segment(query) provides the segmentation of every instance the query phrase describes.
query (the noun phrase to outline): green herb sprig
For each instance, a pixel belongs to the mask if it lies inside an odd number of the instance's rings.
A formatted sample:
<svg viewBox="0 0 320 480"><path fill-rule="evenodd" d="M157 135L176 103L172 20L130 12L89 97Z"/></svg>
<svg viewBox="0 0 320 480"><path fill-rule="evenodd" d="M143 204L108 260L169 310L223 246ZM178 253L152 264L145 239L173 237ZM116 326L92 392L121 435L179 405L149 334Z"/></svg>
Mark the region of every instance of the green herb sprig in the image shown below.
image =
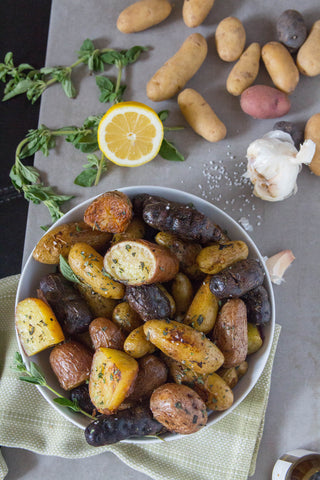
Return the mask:
<svg viewBox="0 0 320 480"><path fill-rule="evenodd" d="M16 371L23 374L19 379L26 382L42 386L46 388L56 395L58 397L53 399L54 402L60 405L68 408L75 412L79 412L93 420L97 419L91 415L80 408L77 402L64 397L56 391L50 386L48 384L45 378L38 365L31 361L30 364L30 369L28 370L24 362L20 353L16 352L14 359L15 363L12 368Z"/></svg>

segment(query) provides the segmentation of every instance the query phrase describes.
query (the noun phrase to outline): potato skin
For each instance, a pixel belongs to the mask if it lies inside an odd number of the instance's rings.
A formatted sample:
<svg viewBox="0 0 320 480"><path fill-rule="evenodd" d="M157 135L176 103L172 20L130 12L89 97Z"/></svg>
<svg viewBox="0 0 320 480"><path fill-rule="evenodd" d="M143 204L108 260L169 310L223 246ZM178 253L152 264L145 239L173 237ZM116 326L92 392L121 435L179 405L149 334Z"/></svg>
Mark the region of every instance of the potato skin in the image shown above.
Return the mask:
<svg viewBox="0 0 320 480"><path fill-rule="evenodd" d="M309 166L310 170L316 175L320 176L320 112L310 117L305 127L305 139L311 139L316 145L316 150L312 160Z"/></svg>
<svg viewBox="0 0 320 480"><path fill-rule="evenodd" d="M191 326L198 331L206 333L210 332L212 329L216 320L219 308L218 298L211 292L209 287L210 281L209 275L202 283L194 297L183 321L184 324Z"/></svg>
<svg viewBox="0 0 320 480"><path fill-rule="evenodd" d="M247 316L246 307L244 303L241 299L231 299L224 304L220 311L213 330L213 340L222 352L225 359L223 365L226 368L237 366L241 364L245 359L247 354L248 347Z"/></svg>
<svg viewBox="0 0 320 480"><path fill-rule="evenodd" d="M98 250L106 246L111 239L111 234L106 232L101 232L94 230L84 222L72 222L54 228L45 234L38 242L33 252L33 258L39 262L49 264L58 265L59 263L60 255L67 257L72 245L79 242L83 242L88 244Z"/></svg>
<svg viewBox="0 0 320 480"><path fill-rule="evenodd" d="M124 351L128 354L134 358L140 358L145 356L145 355L153 353L156 349L152 343L148 341L144 333L143 326L141 325L130 333L126 339L124 343Z"/></svg>
<svg viewBox="0 0 320 480"><path fill-rule="evenodd" d="M168 372L166 364L161 359L154 355L147 355L138 360L139 368L138 375L135 382L132 393L124 400L127 402L132 402L143 401L150 397L154 390L167 381Z"/></svg>
<svg viewBox="0 0 320 480"><path fill-rule="evenodd" d="M170 98L177 94L194 75L198 71L206 57L208 48L205 38L200 33L194 33L187 38L175 55L168 60L154 75L149 81L147 85L147 95L150 100L155 101L162 101Z"/></svg>
<svg viewBox="0 0 320 480"><path fill-rule="evenodd" d="M205 378L204 385L204 390L207 396L205 402L207 407L211 410L218 411L222 411L226 410L232 406L234 398L233 393L231 389L225 380L216 373L211 373Z"/></svg>
<svg viewBox="0 0 320 480"><path fill-rule="evenodd" d="M268 323L271 319L271 308L270 303L266 289L262 285L250 291L241 298L245 302L247 310L248 320L254 324L258 325L262 325Z"/></svg>
<svg viewBox="0 0 320 480"><path fill-rule="evenodd" d="M176 310L174 318L178 321L182 321L192 301L193 297L193 288L191 283L188 277L183 273L179 272L174 279L172 283L171 291L176 305Z"/></svg>
<svg viewBox="0 0 320 480"><path fill-rule="evenodd" d="M247 245L242 241L231 241L223 244L216 244L203 248L197 257L197 263L201 271L207 274L215 274L227 267L240 260L244 260L248 257L249 251Z"/></svg>
<svg viewBox="0 0 320 480"><path fill-rule="evenodd" d="M225 138L227 131L225 125L217 116L210 106L198 92L191 88L187 88L178 95L178 104L183 115L187 122L196 133L205 139L210 142L217 142Z"/></svg>
<svg viewBox="0 0 320 480"><path fill-rule="evenodd" d="M259 71L261 50L259 43L254 42L243 52L238 61L233 67L228 76L226 84L227 91L234 96L239 96L247 88L253 83L257 76Z"/></svg>
<svg viewBox="0 0 320 480"><path fill-rule="evenodd" d="M216 30L215 37L216 46L219 57L223 60L227 62L232 62L238 59L241 55L243 51L245 45L246 37L246 33L244 28L240 20L235 17L226 17L219 23Z"/></svg>
<svg viewBox="0 0 320 480"><path fill-rule="evenodd" d="M262 59L274 85L280 90L290 95L295 89L299 81L299 72L292 57L284 45L278 42L272 41L263 46L261 53Z"/></svg>
<svg viewBox="0 0 320 480"><path fill-rule="evenodd" d="M169 298L161 288L155 284L150 285L134 286L127 286L126 291L126 298L131 308L139 314L143 321L145 321L156 318L158 319L169 318L171 315L171 306Z"/></svg>
<svg viewBox="0 0 320 480"><path fill-rule="evenodd" d="M248 335L248 346L247 355L253 354L261 348L263 344L263 341L258 327L252 323L248 323L247 325Z"/></svg>
<svg viewBox="0 0 320 480"><path fill-rule="evenodd" d="M184 22L189 28L194 28L202 24L205 19L208 15L214 4L214 0L184 0L182 12Z"/></svg>
<svg viewBox="0 0 320 480"><path fill-rule="evenodd" d="M89 378L93 355L89 349L79 342L73 340L57 346L51 351L49 359L51 367L55 374L61 386L65 390L70 390L78 386L88 380Z"/></svg>
<svg viewBox="0 0 320 480"><path fill-rule="evenodd" d="M112 240L112 245L124 240L133 240L140 239L144 238L145 234L145 224L142 219L138 217L134 217L130 223L124 233L117 233L113 235Z"/></svg>
<svg viewBox="0 0 320 480"><path fill-rule="evenodd" d="M130 199L124 193L117 191L110 191L101 195L92 202L87 208L84 214L84 221L94 229L105 232L118 233L124 232L130 223L132 218L132 205Z"/></svg>
<svg viewBox="0 0 320 480"><path fill-rule="evenodd" d="M89 329L90 336L95 349L95 350L101 347L105 347L112 348L118 350L123 350L124 340L125 342L125 336L121 329L110 320L102 317L98 317L93 320L90 324Z"/></svg>
<svg viewBox="0 0 320 480"><path fill-rule="evenodd" d="M117 20L117 27L120 32L129 34L130 33L140 32L160 23L166 19L171 14L172 7L169 1L165 0L141 0L134 3L123 10L120 14Z"/></svg>
<svg viewBox="0 0 320 480"><path fill-rule="evenodd" d="M114 309L112 315L112 319L115 324L117 324L124 333L128 334L132 331L137 328L142 324L142 320L139 314L130 306L128 302L120 302Z"/></svg>
<svg viewBox="0 0 320 480"><path fill-rule="evenodd" d="M315 76L320 74L320 20L317 20L313 25L309 35L304 43L300 48L298 52L296 61L300 72L305 75L310 76Z"/></svg>
<svg viewBox="0 0 320 480"><path fill-rule="evenodd" d="M86 412L92 415L94 414L95 408L91 401L88 388L88 383L84 383L76 387L70 391L70 398L72 401L76 401L80 408Z"/></svg>
<svg viewBox="0 0 320 480"><path fill-rule="evenodd" d="M300 145L303 143L304 139L304 133L303 128L301 128L296 124L292 122L286 121L279 121L278 123L277 121L273 127L273 130L280 130L284 132L289 134L292 138L294 142L295 147L296 147L298 151L300 149Z"/></svg>
<svg viewBox="0 0 320 480"><path fill-rule="evenodd" d="M154 418L161 423L170 431L182 434L188 434L196 432L207 423L207 413L205 404L198 394L190 388L184 385L180 385L173 383L168 383L161 386L154 391L150 400L150 405Z"/></svg>
<svg viewBox="0 0 320 480"><path fill-rule="evenodd" d="M197 331L191 327L175 321L167 320L149 320L143 326L145 334L148 340L161 350L165 354L182 363L187 367L200 374L210 373L216 370L222 366L224 359L223 355L219 349L202 333Z"/></svg>
<svg viewBox="0 0 320 480"><path fill-rule="evenodd" d="M295 53L304 42L306 38L307 34L307 29L303 17L299 11L290 9L283 12L278 19L276 24L277 34L279 41L285 45L291 53Z"/></svg>
<svg viewBox="0 0 320 480"><path fill-rule="evenodd" d="M275 88L264 85L253 85L242 92L240 100L240 104L243 111L254 118L262 119L275 118L281 117L289 112L291 105L289 98L285 93Z"/></svg>
<svg viewBox="0 0 320 480"><path fill-rule="evenodd" d="M111 318L112 313L118 302L114 299L104 297L96 292L88 285L81 283L83 284L76 284L75 286L88 305L92 313L94 318L101 317Z"/></svg>

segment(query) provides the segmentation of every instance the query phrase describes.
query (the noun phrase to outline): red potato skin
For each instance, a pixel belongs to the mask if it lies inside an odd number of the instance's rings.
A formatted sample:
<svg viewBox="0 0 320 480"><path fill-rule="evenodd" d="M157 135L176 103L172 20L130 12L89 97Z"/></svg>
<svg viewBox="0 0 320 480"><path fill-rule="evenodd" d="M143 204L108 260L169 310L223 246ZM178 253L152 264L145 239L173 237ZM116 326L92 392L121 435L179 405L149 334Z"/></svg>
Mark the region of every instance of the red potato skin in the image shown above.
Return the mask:
<svg viewBox="0 0 320 480"><path fill-rule="evenodd" d="M291 107L291 104L287 94L275 88L264 85L255 85L246 89L241 95L240 100L240 104L243 111L254 118L261 119L278 118L288 113Z"/></svg>
<svg viewBox="0 0 320 480"><path fill-rule="evenodd" d="M112 348L118 350L123 350L124 341L126 337L119 327L110 320L102 317L98 317L91 322L89 327L89 331L91 339L95 349L102 347Z"/></svg>

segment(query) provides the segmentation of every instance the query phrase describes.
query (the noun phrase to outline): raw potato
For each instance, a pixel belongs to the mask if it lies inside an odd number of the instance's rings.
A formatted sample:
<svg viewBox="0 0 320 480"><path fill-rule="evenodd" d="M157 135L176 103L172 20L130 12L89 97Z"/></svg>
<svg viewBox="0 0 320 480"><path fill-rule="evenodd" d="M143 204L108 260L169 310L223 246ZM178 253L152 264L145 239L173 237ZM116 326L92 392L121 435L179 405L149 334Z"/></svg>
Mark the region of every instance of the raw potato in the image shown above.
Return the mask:
<svg viewBox="0 0 320 480"><path fill-rule="evenodd" d="M249 355L254 353L260 349L263 343L263 341L261 337L261 335L257 326L252 324L248 322L247 326L248 332L248 349L247 354Z"/></svg>
<svg viewBox="0 0 320 480"><path fill-rule="evenodd" d="M206 333L212 330L218 314L219 306L218 300L215 295L211 292L209 287L210 277L207 277L202 283L195 295L184 319L184 323L191 326L198 331Z"/></svg>
<svg viewBox="0 0 320 480"><path fill-rule="evenodd" d="M316 150L312 160L309 167L314 174L320 176L320 113L312 115L308 121L305 127L305 139L311 139L316 145Z"/></svg>
<svg viewBox="0 0 320 480"><path fill-rule="evenodd" d="M178 103L181 111L184 117L194 131L205 139L210 142L217 142L223 139L226 135L227 131L225 125L217 116L210 106L199 93L189 87L181 92L178 97Z"/></svg>
<svg viewBox="0 0 320 480"><path fill-rule="evenodd" d="M194 75L198 71L206 57L208 48L205 38L200 33L193 33L184 42L178 52L165 63L155 74L149 81L147 85L147 95L150 100L155 101L162 101L170 98L177 94Z"/></svg>
<svg viewBox="0 0 320 480"><path fill-rule="evenodd" d="M124 343L124 351L128 354L135 358L140 358L148 354L153 353L156 349L152 343L148 341L144 333L143 326L139 326L139 327L131 332L126 339Z"/></svg>
<svg viewBox="0 0 320 480"><path fill-rule="evenodd" d="M91 247L89 245L82 243L78 243L73 245L69 253L68 260L70 266L74 273L85 283L92 287L93 290L104 297L116 299L121 299L124 295L124 286L105 275L103 268L103 257Z"/></svg>
<svg viewBox="0 0 320 480"><path fill-rule="evenodd" d="M197 331L191 327L171 320L149 320L143 326L146 337L165 354L182 363L187 367L200 374L210 373L216 370L222 366L224 359L223 355L219 349L202 333Z"/></svg>
<svg viewBox="0 0 320 480"><path fill-rule="evenodd" d="M206 406L211 410L218 411L222 411L226 410L232 406L234 399L233 393L231 389L224 379L216 373L210 373L206 378L204 382L204 389L207 395Z"/></svg>
<svg viewBox="0 0 320 480"><path fill-rule="evenodd" d="M228 92L234 96L238 96L255 81L259 71L261 50L259 43L254 42L243 52L238 61L233 67L228 76L226 86Z"/></svg>
<svg viewBox="0 0 320 480"><path fill-rule="evenodd" d="M175 255L172 254L169 249L150 242L140 239L138 240L125 240L114 245L109 249L104 258L104 266L105 270L111 277L120 282L129 285L145 285L153 283L157 283L166 282L172 279L177 273L179 269L179 262Z"/></svg>
<svg viewBox="0 0 320 480"><path fill-rule="evenodd" d="M320 74L320 20L317 20L313 25L310 33L305 42L301 47L298 52L297 57L297 65L301 73L308 76L315 76Z"/></svg>
<svg viewBox="0 0 320 480"><path fill-rule="evenodd" d="M125 399L125 402L132 402L141 401L146 399L150 397L154 390L167 381L168 372L165 363L160 359L154 355L147 355L138 361L139 367L138 375L136 379L132 393Z"/></svg>
<svg viewBox="0 0 320 480"><path fill-rule="evenodd" d="M120 32L129 34L130 33L140 32L160 23L166 19L171 14L172 7L169 1L165 0L141 0L134 3L123 10L120 14L117 21L117 27Z"/></svg>
<svg viewBox="0 0 320 480"><path fill-rule="evenodd" d="M123 240L132 240L141 239L144 237L145 233L145 223L138 217L134 217L131 222L128 226L124 233L118 233L114 234L112 240L111 244L115 244Z"/></svg>
<svg viewBox="0 0 320 480"><path fill-rule="evenodd" d="M252 117L261 119L276 118L280 117L288 113L291 107L290 101L288 97L284 92L272 87L264 85L253 85L245 90L241 95L240 104L243 111Z"/></svg>
<svg viewBox="0 0 320 480"><path fill-rule="evenodd" d="M221 309L214 327L213 334L213 339L218 347L222 352L225 358L223 366L226 368L237 366L241 364L245 359L247 355L248 347L247 318L246 306L241 299L231 299L226 302Z"/></svg>
<svg viewBox="0 0 320 480"><path fill-rule="evenodd" d="M89 383L89 389L90 397L92 402L100 413L109 414L114 413L130 392L138 373L138 364L136 360L124 352L109 348L100 347L95 353L93 359Z"/></svg>
<svg viewBox="0 0 320 480"><path fill-rule="evenodd" d="M72 245L79 242L83 242L88 244L98 250L106 246L111 239L111 234L106 232L101 232L94 230L84 222L72 222L54 228L49 231L40 239L33 252L33 258L41 263L58 265L59 263L60 255L67 257Z"/></svg>
<svg viewBox="0 0 320 480"><path fill-rule="evenodd" d="M295 53L304 42L306 38L307 34L307 28L305 22L301 13L295 10L290 9L283 12L280 16L277 21L277 34L279 41L285 45L288 49L290 53Z"/></svg>
<svg viewBox="0 0 320 480"><path fill-rule="evenodd" d="M70 390L82 384L89 379L91 365L93 356L91 351L87 347L80 343L73 340L57 346L51 351L49 359L51 367L57 378L61 386L65 390Z"/></svg>
<svg viewBox="0 0 320 480"><path fill-rule="evenodd" d="M182 434L188 434L196 432L207 423L207 413L205 404L198 394L190 388L184 385L180 385L173 383L167 383L156 389L151 396L150 405L154 418L161 423L170 431Z"/></svg>
<svg viewBox="0 0 320 480"><path fill-rule="evenodd" d="M183 320L188 309L192 301L193 297L193 288L191 283L188 277L184 273L179 272L174 279L172 283L171 291L176 305L175 320L179 321Z"/></svg>
<svg viewBox="0 0 320 480"><path fill-rule="evenodd" d="M26 298L17 304L15 316L15 323L19 338L25 352L29 356L33 355L45 349L64 341L65 338L62 330L51 308L44 301L37 298Z"/></svg>
<svg viewBox="0 0 320 480"><path fill-rule="evenodd" d="M295 89L299 81L299 72L291 55L284 45L278 42L272 41L263 46L261 54L262 55L262 59L274 85L280 90L290 95Z"/></svg>
<svg viewBox="0 0 320 480"><path fill-rule="evenodd" d="M205 19L208 15L214 4L214 0L184 0L183 8L182 13L184 22L188 27L193 28L198 26L202 24Z"/></svg>
<svg viewBox="0 0 320 480"><path fill-rule="evenodd" d="M121 330L128 334L137 328L142 324L142 320L139 314L130 306L128 302L120 302L114 309L112 314L112 318L113 322L119 326Z"/></svg>
<svg viewBox="0 0 320 480"><path fill-rule="evenodd" d="M101 317L98 317L92 321L89 327L89 331L91 339L96 351L100 347L105 347L112 348L118 350L123 350L124 340L125 342L125 336L121 329L109 319Z"/></svg>
<svg viewBox="0 0 320 480"><path fill-rule="evenodd" d="M244 28L240 20L234 17L227 17L222 20L219 24L216 30L215 37L216 46L219 57L223 60L227 62L232 62L238 59L241 55L243 51L245 45L246 39L246 33Z"/></svg>
<svg viewBox="0 0 320 480"><path fill-rule="evenodd" d="M197 257L197 263L201 271L207 274L215 274L227 267L240 260L244 260L248 257L249 251L247 245L242 241L232 241L222 244L216 244L203 248Z"/></svg>
<svg viewBox="0 0 320 480"><path fill-rule="evenodd" d="M117 191L110 191L101 195L92 202L86 210L84 214L84 221L94 229L105 232L118 233L124 232L130 223L132 218L132 205L130 200L124 193Z"/></svg>
<svg viewBox="0 0 320 480"><path fill-rule="evenodd" d="M111 298L107 298L95 292L89 285L83 284L75 284L76 287L80 293L87 303L95 318L99 317L103 317L110 318L112 315L112 313L117 304L117 300Z"/></svg>

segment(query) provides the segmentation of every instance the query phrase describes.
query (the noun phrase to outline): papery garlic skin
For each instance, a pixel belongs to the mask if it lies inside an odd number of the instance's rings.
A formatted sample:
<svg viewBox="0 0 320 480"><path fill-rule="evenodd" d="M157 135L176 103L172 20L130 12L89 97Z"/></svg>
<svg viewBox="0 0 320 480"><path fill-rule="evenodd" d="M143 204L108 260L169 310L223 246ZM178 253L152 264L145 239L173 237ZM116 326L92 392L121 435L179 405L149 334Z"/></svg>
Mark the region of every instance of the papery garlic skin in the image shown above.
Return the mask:
<svg viewBox="0 0 320 480"><path fill-rule="evenodd" d="M312 140L306 140L300 147L299 152L295 147L292 138L289 134L279 130L275 130L268 133L261 138L254 141L250 144L247 150L247 171L244 176L250 179L254 186L254 194L264 200L271 201L281 201L297 192L296 180L301 168L302 164L310 164L315 152L316 146Z"/></svg>
<svg viewBox="0 0 320 480"><path fill-rule="evenodd" d="M287 269L295 259L292 250L284 250L270 257L265 260L266 267L269 273L272 283L279 285L284 281L283 276Z"/></svg>

